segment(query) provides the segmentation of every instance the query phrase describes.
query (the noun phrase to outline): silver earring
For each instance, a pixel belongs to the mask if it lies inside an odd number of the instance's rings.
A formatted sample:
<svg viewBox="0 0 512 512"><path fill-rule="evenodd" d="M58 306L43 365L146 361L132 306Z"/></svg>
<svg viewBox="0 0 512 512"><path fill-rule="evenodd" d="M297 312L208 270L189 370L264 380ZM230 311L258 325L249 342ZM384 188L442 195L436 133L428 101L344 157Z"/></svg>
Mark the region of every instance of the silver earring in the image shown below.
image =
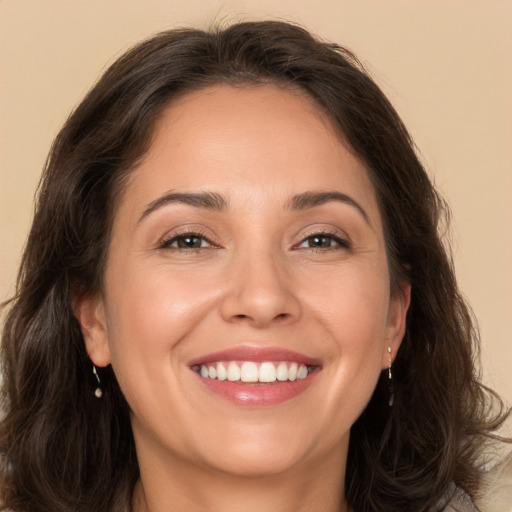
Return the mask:
<svg viewBox="0 0 512 512"><path fill-rule="evenodd" d="M389 407L392 407L394 403L394 389L392 377L392 357L391 355L392 351L391 346L388 346L389 361L388 374L388 381L389 399L388 403Z"/></svg>
<svg viewBox="0 0 512 512"><path fill-rule="evenodd" d="M101 388L101 384L99 376L96 369L95 365L93 363L93 373L97 381L97 385L98 384L94 392L94 394L98 399L102 397L103 393Z"/></svg>

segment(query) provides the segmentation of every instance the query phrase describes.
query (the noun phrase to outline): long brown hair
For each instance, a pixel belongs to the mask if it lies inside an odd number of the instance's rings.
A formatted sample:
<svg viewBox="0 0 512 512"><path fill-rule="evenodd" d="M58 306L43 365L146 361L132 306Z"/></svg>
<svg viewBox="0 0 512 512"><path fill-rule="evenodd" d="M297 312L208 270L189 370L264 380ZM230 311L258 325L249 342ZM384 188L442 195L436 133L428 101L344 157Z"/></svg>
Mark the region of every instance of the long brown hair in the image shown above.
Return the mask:
<svg viewBox="0 0 512 512"><path fill-rule="evenodd" d="M128 510L138 470L128 407L110 366L99 373L104 386L102 400L94 398L92 369L71 304L73 297L99 291L116 200L125 179L149 146L153 127L163 107L179 95L219 82L240 86L253 83L271 83L302 88L333 118L344 140L367 166L376 190L384 224L392 284L407 279L413 287L405 337L393 368L395 404L388 406L386 377L382 377L367 408L352 427L346 478L346 498L356 512L432 511L452 481L473 495L479 483L481 446L506 418L504 404L480 383L477 370L478 338L470 311L458 291L450 257L440 238L440 227L447 218L447 207L434 189L415 152L413 141L391 105L351 52L337 45L320 42L303 29L283 22L251 22L208 32L186 29L163 32L133 48L112 65L69 118L52 147L40 185L35 216L22 261L15 296L6 315L2 347L3 382L2 399L3 416L0 426L0 495L4 505L15 512Z"/></svg>

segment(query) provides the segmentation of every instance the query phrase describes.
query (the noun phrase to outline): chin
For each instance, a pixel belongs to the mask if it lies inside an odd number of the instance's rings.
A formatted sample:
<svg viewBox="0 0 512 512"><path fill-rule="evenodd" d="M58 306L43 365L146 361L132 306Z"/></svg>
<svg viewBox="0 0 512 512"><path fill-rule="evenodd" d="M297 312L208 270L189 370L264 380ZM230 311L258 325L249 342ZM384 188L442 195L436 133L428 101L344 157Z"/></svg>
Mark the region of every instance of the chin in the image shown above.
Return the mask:
<svg viewBox="0 0 512 512"><path fill-rule="evenodd" d="M211 468L221 472L242 477L264 477L282 474L297 468L307 459L308 453L307 443L303 438L302 442L299 436L290 436L288 432L282 432L277 425L269 425L264 429L246 428L241 427L237 434L223 437L217 442L214 452L210 451L206 457L207 463Z"/></svg>
<svg viewBox="0 0 512 512"><path fill-rule="evenodd" d="M242 478L262 478L273 477L291 472L299 468L301 461L296 457L291 457L287 454L269 450L259 449L242 451L238 450L228 453L228 458L221 460L217 460L212 469L219 471L219 472Z"/></svg>

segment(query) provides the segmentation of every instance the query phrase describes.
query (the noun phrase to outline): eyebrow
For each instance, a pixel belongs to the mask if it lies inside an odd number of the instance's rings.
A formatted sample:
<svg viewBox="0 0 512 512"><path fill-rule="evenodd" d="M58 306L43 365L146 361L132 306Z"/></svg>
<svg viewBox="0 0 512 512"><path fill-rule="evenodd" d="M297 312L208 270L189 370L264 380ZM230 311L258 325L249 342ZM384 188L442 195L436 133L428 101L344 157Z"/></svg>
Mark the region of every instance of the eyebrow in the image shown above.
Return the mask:
<svg viewBox="0 0 512 512"><path fill-rule="evenodd" d="M139 223L146 217L153 212L169 204L176 203L184 204L195 207L217 211L223 211L227 209L228 203L225 197L218 193L213 192L187 193L173 192L171 191L151 202L146 208L139 219ZM313 192L309 191L291 197L287 206L293 210L304 210L320 206L332 201L340 202L353 207L358 211L370 227L371 226L368 215L359 203L349 196L337 191Z"/></svg>
<svg viewBox="0 0 512 512"><path fill-rule="evenodd" d="M153 212L158 209L169 204L178 203L189 205L194 207L220 211L227 209L227 201L222 195L212 192L190 193L180 193L171 191L151 202L144 211L139 219L139 223L146 217Z"/></svg>
<svg viewBox="0 0 512 512"><path fill-rule="evenodd" d="M289 208L293 210L303 210L320 206L332 201L335 201L343 203L353 207L362 215L367 224L371 226L368 214L366 212L361 205L349 196L337 191L327 191L323 192L306 192L292 197L289 202Z"/></svg>

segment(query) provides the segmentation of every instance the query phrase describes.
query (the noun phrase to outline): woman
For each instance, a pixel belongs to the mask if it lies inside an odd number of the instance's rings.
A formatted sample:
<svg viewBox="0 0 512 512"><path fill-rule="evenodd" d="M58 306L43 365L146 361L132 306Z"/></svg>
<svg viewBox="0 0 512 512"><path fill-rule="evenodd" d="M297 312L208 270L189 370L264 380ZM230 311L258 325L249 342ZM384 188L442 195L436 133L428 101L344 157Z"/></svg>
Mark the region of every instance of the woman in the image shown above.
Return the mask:
<svg viewBox="0 0 512 512"><path fill-rule="evenodd" d="M4 415L0 432L2 455L1 495L6 508L15 511L82 511L254 510L391 511L474 510L470 497L478 493L483 446L506 417L501 401L479 383L473 361L478 339L467 307L458 293L450 261L436 230L446 210L415 154L412 141L393 108L348 50L318 41L301 28L279 22L241 23L213 33L182 29L162 33L127 52L104 75L68 120L53 146L40 189L37 210L23 259L16 297L7 316L3 335Z"/></svg>

